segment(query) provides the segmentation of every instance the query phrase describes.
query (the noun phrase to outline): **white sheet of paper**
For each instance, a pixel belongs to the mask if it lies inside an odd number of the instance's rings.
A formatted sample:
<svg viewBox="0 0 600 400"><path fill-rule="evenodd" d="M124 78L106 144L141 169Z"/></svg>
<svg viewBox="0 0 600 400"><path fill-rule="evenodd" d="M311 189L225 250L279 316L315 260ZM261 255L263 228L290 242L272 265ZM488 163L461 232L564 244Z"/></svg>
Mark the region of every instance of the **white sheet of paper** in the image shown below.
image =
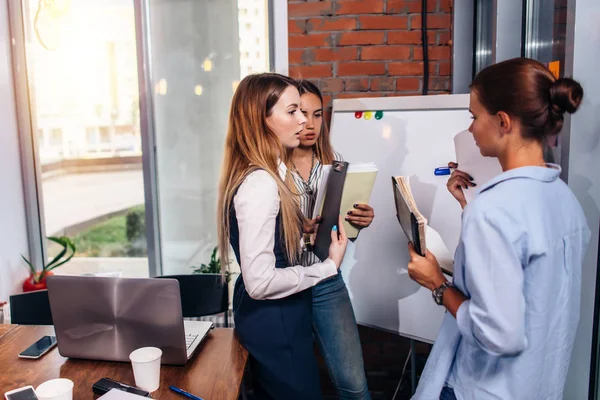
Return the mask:
<svg viewBox="0 0 600 400"><path fill-rule="evenodd" d="M135 394L116 389L112 389L102 396L97 399L100 400L129 400L144 399L148 398Z"/></svg>
<svg viewBox="0 0 600 400"><path fill-rule="evenodd" d="M485 157L481 155L479 148L476 143L471 133L467 130L459 133L454 137L455 150L456 154L456 161L458 164L458 169L467 173L475 179L472 181L478 185L475 187L471 187L463 191L467 202L472 201L483 185L502 172L501 166L497 158L493 157Z"/></svg>
<svg viewBox="0 0 600 400"><path fill-rule="evenodd" d="M327 185L328 176L331 170L331 165L322 165L322 178L319 186L317 189L317 194L315 202L315 206L313 212L312 219L314 219L320 214L322 207Z"/></svg>
<svg viewBox="0 0 600 400"><path fill-rule="evenodd" d="M426 238L427 250L433 254L436 258L440 266L446 271L453 272L453 256L443 241L439 233L428 225L426 228L426 232L425 234Z"/></svg>

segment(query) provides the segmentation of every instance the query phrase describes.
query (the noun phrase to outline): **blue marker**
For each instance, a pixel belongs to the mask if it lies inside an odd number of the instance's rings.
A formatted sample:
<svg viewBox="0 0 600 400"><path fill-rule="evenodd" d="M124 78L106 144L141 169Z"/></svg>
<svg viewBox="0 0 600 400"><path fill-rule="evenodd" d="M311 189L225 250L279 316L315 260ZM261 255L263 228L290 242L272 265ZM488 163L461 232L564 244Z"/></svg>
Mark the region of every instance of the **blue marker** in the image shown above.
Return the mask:
<svg viewBox="0 0 600 400"><path fill-rule="evenodd" d="M181 389L174 386L169 386L169 388L173 391L182 395L190 399L195 400L203 400L203 399L185 391Z"/></svg>
<svg viewBox="0 0 600 400"><path fill-rule="evenodd" d="M434 169L434 175L437 176L441 176L450 175L451 173L451 168L449 167L439 167Z"/></svg>

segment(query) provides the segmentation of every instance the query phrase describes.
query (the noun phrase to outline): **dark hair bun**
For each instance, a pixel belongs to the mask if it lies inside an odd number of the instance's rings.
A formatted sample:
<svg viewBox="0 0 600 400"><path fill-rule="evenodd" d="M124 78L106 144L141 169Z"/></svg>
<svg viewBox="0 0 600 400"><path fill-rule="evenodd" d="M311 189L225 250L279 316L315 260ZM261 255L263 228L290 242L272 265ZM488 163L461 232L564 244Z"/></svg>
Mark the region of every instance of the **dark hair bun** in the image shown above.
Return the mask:
<svg viewBox="0 0 600 400"><path fill-rule="evenodd" d="M561 117L565 112L572 113L576 112L583 98L583 89L578 82L570 78L559 78L550 86L550 102L552 113L556 117Z"/></svg>

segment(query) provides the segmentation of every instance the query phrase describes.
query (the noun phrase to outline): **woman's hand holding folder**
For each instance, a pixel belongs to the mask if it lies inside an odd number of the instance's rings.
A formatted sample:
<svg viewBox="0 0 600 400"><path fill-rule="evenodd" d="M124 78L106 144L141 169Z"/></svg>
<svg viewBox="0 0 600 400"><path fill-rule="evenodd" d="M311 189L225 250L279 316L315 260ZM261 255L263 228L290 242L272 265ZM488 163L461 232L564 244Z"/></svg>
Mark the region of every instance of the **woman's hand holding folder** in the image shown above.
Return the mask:
<svg viewBox="0 0 600 400"><path fill-rule="evenodd" d="M345 253L348 241L343 224L341 214L338 218L338 224L334 226L331 232L331 243L329 249L329 258L333 260L339 270ZM314 240L314 236L318 228L318 225L321 220L320 216L314 219L304 219L303 228L303 234L311 236L311 244Z"/></svg>
<svg viewBox="0 0 600 400"><path fill-rule="evenodd" d="M347 238L343 224L342 216L339 216L338 221L338 225L334 225L334 226L331 232L331 243L329 249L329 258L333 260L337 268L339 269L342 263L348 242L348 238Z"/></svg>
<svg viewBox="0 0 600 400"><path fill-rule="evenodd" d="M353 204L354 210L348 211L348 215L344 218L353 225L359 228L364 228L369 226L372 222L374 218L374 209L367 204Z"/></svg>
<svg viewBox="0 0 600 400"><path fill-rule="evenodd" d="M425 257L420 256L416 251L412 242L408 242L408 248L410 259L408 266L408 273L411 279L412 279L422 286L430 290L433 290L443 284L447 280L444 275L436 257L428 250Z"/></svg>

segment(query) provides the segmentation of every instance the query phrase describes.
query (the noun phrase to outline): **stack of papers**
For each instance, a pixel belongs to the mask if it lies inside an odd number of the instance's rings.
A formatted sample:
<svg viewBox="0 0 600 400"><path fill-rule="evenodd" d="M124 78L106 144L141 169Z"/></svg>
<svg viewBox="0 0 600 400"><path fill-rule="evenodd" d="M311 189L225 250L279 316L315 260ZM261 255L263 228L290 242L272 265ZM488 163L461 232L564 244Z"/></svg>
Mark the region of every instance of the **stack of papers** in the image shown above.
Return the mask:
<svg viewBox="0 0 600 400"><path fill-rule="evenodd" d="M116 389L111 389L110 391L98 398L98 400L102 399L103 400L130 400L149 399L146 397Z"/></svg>

